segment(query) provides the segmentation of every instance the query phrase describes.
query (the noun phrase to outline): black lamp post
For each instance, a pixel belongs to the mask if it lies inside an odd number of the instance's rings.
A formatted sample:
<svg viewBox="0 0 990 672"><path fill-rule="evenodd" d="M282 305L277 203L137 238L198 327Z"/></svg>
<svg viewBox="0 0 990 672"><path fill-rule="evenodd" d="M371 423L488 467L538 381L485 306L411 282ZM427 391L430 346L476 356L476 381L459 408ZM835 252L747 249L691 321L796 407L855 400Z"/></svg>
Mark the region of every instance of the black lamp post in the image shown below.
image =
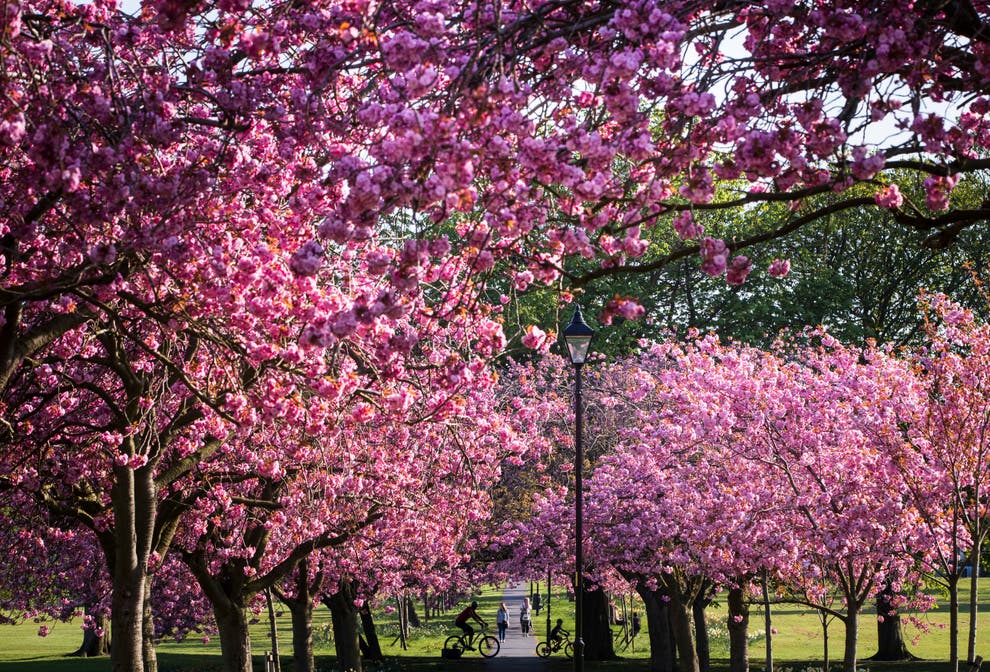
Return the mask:
<svg viewBox="0 0 990 672"><path fill-rule="evenodd" d="M577 305L571 321L562 334L570 359L575 371L575 522L576 538L575 555L576 577L575 608L575 635L574 668L575 672L584 672L583 612L583 481L582 476L583 456L582 433L582 404L581 369L586 360L590 348L590 344L595 332L585 322L579 305Z"/></svg>

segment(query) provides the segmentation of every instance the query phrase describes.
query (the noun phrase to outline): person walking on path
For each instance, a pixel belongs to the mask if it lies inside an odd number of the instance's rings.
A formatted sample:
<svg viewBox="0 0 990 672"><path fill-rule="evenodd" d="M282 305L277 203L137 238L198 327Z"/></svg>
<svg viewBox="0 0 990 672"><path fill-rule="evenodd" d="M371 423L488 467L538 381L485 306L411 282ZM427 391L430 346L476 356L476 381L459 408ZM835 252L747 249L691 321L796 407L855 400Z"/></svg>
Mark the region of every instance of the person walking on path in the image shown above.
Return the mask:
<svg viewBox="0 0 990 672"><path fill-rule="evenodd" d="M528 637L530 633L532 618L530 602L527 596L523 601L520 612L521 631L523 635Z"/></svg>
<svg viewBox="0 0 990 672"><path fill-rule="evenodd" d="M507 606L505 602L502 602L497 612L496 623L497 621L498 634L500 642L505 642L507 629L508 628L509 614Z"/></svg>
<svg viewBox="0 0 990 672"><path fill-rule="evenodd" d="M519 629L508 627L505 643L501 644L500 652L496 657L485 661L485 672L545 672L545 661L536 655L534 638L523 636ZM507 583L501 600L507 605L513 605L510 609L510 614L528 593L528 583L521 581Z"/></svg>

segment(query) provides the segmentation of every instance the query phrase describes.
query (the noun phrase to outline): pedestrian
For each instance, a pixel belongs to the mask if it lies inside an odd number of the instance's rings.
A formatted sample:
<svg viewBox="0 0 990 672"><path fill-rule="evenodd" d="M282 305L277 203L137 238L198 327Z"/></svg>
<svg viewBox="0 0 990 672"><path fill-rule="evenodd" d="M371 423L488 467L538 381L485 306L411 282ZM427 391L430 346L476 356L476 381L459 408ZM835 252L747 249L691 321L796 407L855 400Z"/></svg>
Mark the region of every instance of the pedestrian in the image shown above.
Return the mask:
<svg viewBox="0 0 990 672"><path fill-rule="evenodd" d="M533 598L532 605L534 614L538 617L542 606L542 601L541 594L537 591Z"/></svg>
<svg viewBox="0 0 990 672"><path fill-rule="evenodd" d="M502 602L497 612L496 623L497 621L498 634L500 642L504 642L505 640L509 619L509 614L506 603Z"/></svg>
<svg viewBox="0 0 990 672"><path fill-rule="evenodd" d="M532 619L531 614L531 608L529 598L524 598L523 603L520 609L520 619L522 634L529 637Z"/></svg>

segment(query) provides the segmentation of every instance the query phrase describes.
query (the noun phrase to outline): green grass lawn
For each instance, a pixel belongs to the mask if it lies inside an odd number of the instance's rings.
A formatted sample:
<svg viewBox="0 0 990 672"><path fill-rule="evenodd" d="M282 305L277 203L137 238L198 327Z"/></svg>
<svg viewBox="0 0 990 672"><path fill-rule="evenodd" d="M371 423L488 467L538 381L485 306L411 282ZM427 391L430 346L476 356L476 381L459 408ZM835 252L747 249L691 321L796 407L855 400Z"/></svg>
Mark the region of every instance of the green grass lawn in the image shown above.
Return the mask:
<svg viewBox="0 0 990 672"><path fill-rule="evenodd" d="M13 626L0 626L0 672L104 672L110 668L108 659L66 658L81 642L79 623L47 623L52 632L44 639L36 636L40 624L31 622ZM474 655L452 663L438 659L443 640L456 631L451 622L462 604L413 632L405 651L400 647L396 614L378 614L379 637L387 658L384 664L367 666L373 672L433 672L483 669L483 661ZM814 612L782 604L773 610L774 656L778 666L799 669L820 664L822 653L821 623ZM942 672L949 651L947 605L942 604L921 618L930 625L926 633L907 628L907 636L916 639L909 647L921 662L894 665L862 663L871 670L902 670ZM219 643L214 636L208 643L192 637L184 642L163 642L159 648L160 672L207 672L220 669ZM618 652L624 661L586 665L588 672L602 672L619 669L625 672L644 672L649 651L645 617L642 631L632 646ZM335 670L328 609L319 608L314 617L314 636L318 670ZM727 667L728 643L719 624L724 620L724 607L711 608L712 653L716 671ZM990 659L990 578L981 580L981 629L976 653ZM751 664L756 670L764 663L763 610L755 607L751 613ZM871 611L861 619L859 657L868 658L876 649L875 614ZM251 627L256 670L263 670L263 653L271 648L266 619ZM501 590L489 587L476 596L480 612L494 630L495 612L501 599ZM291 626L287 610L277 621L284 670L291 669ZM573 632L573 604L555 593L552 604L552 618L565 618L565 626ZM840 661L844 638L842 623L835 621L830 627L830 657L834 664ZM547 665L548 672L573 669L562 656L554 656ZM534 621L535 643L545 636L545 610ZM961 654L965 658L965 635L969 614L961 615ZM959 599L964 605L968 599L968 585ZM509 607L515 617L515 604Z"/></svg>

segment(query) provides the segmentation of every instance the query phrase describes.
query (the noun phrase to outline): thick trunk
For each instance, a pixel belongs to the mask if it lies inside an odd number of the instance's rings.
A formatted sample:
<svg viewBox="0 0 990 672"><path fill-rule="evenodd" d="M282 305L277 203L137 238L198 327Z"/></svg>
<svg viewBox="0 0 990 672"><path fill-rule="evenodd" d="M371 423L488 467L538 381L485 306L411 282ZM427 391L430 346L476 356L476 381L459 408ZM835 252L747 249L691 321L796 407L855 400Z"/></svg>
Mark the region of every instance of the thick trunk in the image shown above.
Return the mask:
<svg viewBox="0 0 990 672"><path fill-rule="evenodd" d="M416 628L422 627L421 621L417 613L415 601L411 597L407 596L406 598L407 617L409 626Z"/></svg>
<svg viewBox="0 0 990 672"><path fill-rule="evenodd" d="M681 672L700 672L699 661L692 634L690 608L676 591L672 592L669 608L670 620L678 656L679 668Z"/></svg>
<svg viewBox="0 0 990 672"><path fill-rule="evenodd" d="M643 584L638 584L636 590L644 602L650 645L650 661L649 672L674 672L674 658L672 641L669 635L669 607L662 592L651 590Z"/></svg>
<svg viewBox="0 0 990 672"><path fill-rule="evenodd" d="M364 637L366 641L366 650L365 657L371 660L379 661L384 659L384 657L377 634L376 628L370 608L366 604L359 611Z"/></svg>
<svg viewBox="0 0 990 672"><path fill-rule="evenodd" d="M78 657L93 657L104 656L109 653L109 643L106 634L109 624L107 617L102 614L93 617L93 627L87 628L83 631L83 641L80 647L70 655Z"/></svg>
<svg viewBox="0 0 990 672"><path fill-rule="evenodd" d="M112 615L111 668L113 672L145 672L143 624L148 555L154 526L155 496L154 484L147 469L134 470L124 467L114 467L115 481L112 494L114 516L112 578Z"/></svg>
<svg viewBox="0 0 990 672"><path fill-rule="evenodd" d="M157 672L158 668L157 663L157 656L155 638L155 631L154 618L152 610L152 577L148 576L146 582L143 615L142 635L143 639L143 651L142 655L145 668L145 672Z"/></svg>
<svg viewBox="0 0 990 672"><path fill-rule="evenodd" d="M744 590L738 587L732 587L728 593L728 619L727 624L729 636L730 656L730 672L749 672L748 660L749 658L748 641L749 605L746 601Z"/></svg>
<svg viewBox="0 0 990 672"><path fill-rule="evenodd" d="M592 591L584 590L583 599L583 638L585 643L584 656L586 660L616 660L611 629L609 623L609 611L608 598L604 590L600 589Z"/></svg>
<svg viewBox="0 0 990 672"><path fill-rule="evenodd" d="M705 620L705 610L710 601L700 597L693 603L692 607L695 635L695 648L697 652L699 664L699 668L701 672L709 672L710 668L710 645L707 624Z"/></svg>
<svg viewBox="0 0 990 672"><path fill-rule="evenodd" d="M349 584L341 581L338 592L329 597L326 601L331 613L335 647L339 669L348 672L361 672L362 668L358 630L357 610L354 604L354 596Z"/></svg>
<svg viewBox="0 0 990 672"><path fill-rule="evenodd" d="M845 672L856 672L858 636L858 629L859 611L857 607L850 605L847 608L847 614L844 620L845 628L844 663L844 668Z"/></svg>
<svg viewBox="0 0 990 672"><path fill-rule="evenodd" d="M313 672L315 665L313 649L313 603L307 594L306 599L301 599L297 592L297 599L293 600L289 607L292 621L293 665L294 672Z"/></svg>
<svg viewBox="0 0 990 672"><path fill-rule="evenodd" d="M877 661L903 661L916 659L908 650L903 637L900 617L893 602L895 595L889 583L876 596L878 644L878 651L869 659Z"/></svg>
<svg viewBox="0 0 990 672"><path fill-rule="evenodd" d="M229 601L221 607L214 604L214 614L219 634L224 672L253 672L250 638L245 610L243 606L232 601Z"/></svg>

